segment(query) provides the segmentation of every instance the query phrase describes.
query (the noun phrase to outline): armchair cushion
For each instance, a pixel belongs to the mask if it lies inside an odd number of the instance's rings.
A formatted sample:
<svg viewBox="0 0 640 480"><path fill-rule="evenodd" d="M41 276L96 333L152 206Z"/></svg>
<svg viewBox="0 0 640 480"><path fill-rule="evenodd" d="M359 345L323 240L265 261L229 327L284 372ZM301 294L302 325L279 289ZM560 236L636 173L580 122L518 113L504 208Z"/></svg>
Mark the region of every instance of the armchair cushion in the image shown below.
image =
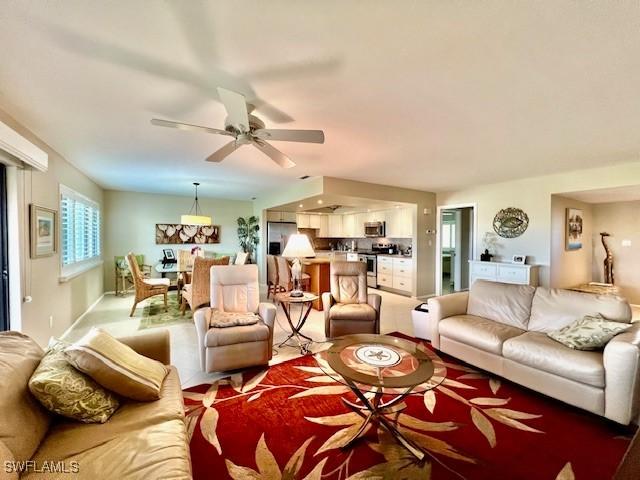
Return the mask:
<svg viewBox="0 0 640 480"><path fill-rule="evenodd" d="M340 261L331 263L330 283L331 287L331 293L337 303L342 304L367 303L367 288L366 265L361 262L345 262Z"/></svg>
<svg viewBox="0 0 640 480"><path fill-rule="evenodd" d="M367 303L339 303L330 307L329 314L331 320L371 321L375 321L377 317L377 312L374 307L373 307Z"/></svg>
<svg viewBox="0 0 640 480"><path fill-rule="evenodd" d="M229 328L235 326L243 326L256 324L259 320L259 316L251 312L222 312L215 310L209 310L209 326L213 328Z"/></svg>
<svg viewBox="0 0 640 480"><path fill-rule="evenodd" d="M211 307L218 310L228 312L255 312L258 310L259 298L258 269L256 264L250 264L248 265L216 266L211 267Z"/></svg>
<svg viewBox="0 0 640 480"><path fill-rule="evenodd" d="M260 321L252 325L235 326L226 328L211 328L206 332L204 342L204 347L217 347L252 342L267 341L270 337L270 329L264 322Z"/></svg>

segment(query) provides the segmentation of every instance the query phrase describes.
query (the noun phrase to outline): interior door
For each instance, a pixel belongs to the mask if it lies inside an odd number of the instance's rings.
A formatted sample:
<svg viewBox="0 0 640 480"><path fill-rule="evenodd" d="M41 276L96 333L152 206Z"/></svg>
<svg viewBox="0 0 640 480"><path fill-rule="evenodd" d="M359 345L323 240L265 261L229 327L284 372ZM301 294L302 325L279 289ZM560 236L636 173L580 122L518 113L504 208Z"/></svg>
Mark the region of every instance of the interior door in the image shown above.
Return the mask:
<svg viewBox="0 0 640 480"><path fill-rule="evenodd" d="M0 331L8 330L10 326L9 323L9 287L8 264L8 242L7 209L6 171L5 164L0 163Z"/></svg>

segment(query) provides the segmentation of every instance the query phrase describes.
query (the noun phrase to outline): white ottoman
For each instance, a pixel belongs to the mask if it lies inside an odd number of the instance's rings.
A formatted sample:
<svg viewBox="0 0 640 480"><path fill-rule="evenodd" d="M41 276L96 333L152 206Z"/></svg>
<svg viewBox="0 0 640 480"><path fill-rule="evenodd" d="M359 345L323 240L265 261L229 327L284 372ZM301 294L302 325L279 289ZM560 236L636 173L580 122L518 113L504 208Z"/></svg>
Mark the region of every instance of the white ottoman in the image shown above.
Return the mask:
<svg viewBox="0 0 640 480"><path fill-rule="evenodd" d="M412 319L414 330L414 335L415 337L431 341L431 322L428 309L428 303L424 303L417 306L412 312Z"/></svg>

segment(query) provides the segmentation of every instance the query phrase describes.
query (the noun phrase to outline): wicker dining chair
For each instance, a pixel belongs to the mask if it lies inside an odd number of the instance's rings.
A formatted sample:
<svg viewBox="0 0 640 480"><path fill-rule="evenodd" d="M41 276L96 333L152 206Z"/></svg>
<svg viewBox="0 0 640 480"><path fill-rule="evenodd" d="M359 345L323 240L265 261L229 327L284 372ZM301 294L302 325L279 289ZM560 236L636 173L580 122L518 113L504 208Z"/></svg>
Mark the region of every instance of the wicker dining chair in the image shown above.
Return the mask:
<svg viewBox="0 0 640 480"><path fill-rule="evenodd" d="M284 257L280 256L276 256L277 274L278 278L277 283L280 291L288 292L294 289L291 268L288 260ZM302 290L308 290L310 285L310 276L302 272L300 281Z"/></svg>
<svg viewBox="0 0 640 480"><path fill-rule="evenodd" d="M139 268L135 255L130 252L127 256L127 260L134 282L135 296L134 303L131 310L130 316L133 317L138 303L145 299L158 295L164 295L165 312L168 310L167 301L167 296L170 283L170 279L160 278L145 278Z"/></svg>
<svg viewBox="0 0 640 480"><path fill-rule="evenodd" d="M224 256L225 257L210 258L196 257L193 264L193 268L191 278L191 283L186 284L182 290L181 305L180 307L182 315L185 315L187 304L193 313L200 307L208 305L210 301L210 275L211 267L215 265L229 265L230 257Z"/></svg>
<svg viewBox="0 0 640 480"><path fill-rule="evenodd" d="M267 255L267 287L268 285L267 297L268 299L271 295L275 296L275 294L281 292L286 291L279 283L278 272L277 257L273 255Z"/></svg>

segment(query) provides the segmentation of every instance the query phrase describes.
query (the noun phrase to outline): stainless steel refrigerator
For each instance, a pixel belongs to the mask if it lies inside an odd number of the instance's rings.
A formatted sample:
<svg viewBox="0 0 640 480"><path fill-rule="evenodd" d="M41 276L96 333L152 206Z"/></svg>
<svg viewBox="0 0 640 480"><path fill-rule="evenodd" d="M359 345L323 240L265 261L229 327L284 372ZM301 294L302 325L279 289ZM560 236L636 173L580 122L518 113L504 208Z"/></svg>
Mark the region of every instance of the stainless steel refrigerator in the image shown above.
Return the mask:
<svg viewBox="0 0 640 480"><path fill-rule="evenodd" d="M290 222L268 222L267 229L268 253L271 255L281 255L286 245L290 235L297 233L297 227L296 223Z"/></svg>

